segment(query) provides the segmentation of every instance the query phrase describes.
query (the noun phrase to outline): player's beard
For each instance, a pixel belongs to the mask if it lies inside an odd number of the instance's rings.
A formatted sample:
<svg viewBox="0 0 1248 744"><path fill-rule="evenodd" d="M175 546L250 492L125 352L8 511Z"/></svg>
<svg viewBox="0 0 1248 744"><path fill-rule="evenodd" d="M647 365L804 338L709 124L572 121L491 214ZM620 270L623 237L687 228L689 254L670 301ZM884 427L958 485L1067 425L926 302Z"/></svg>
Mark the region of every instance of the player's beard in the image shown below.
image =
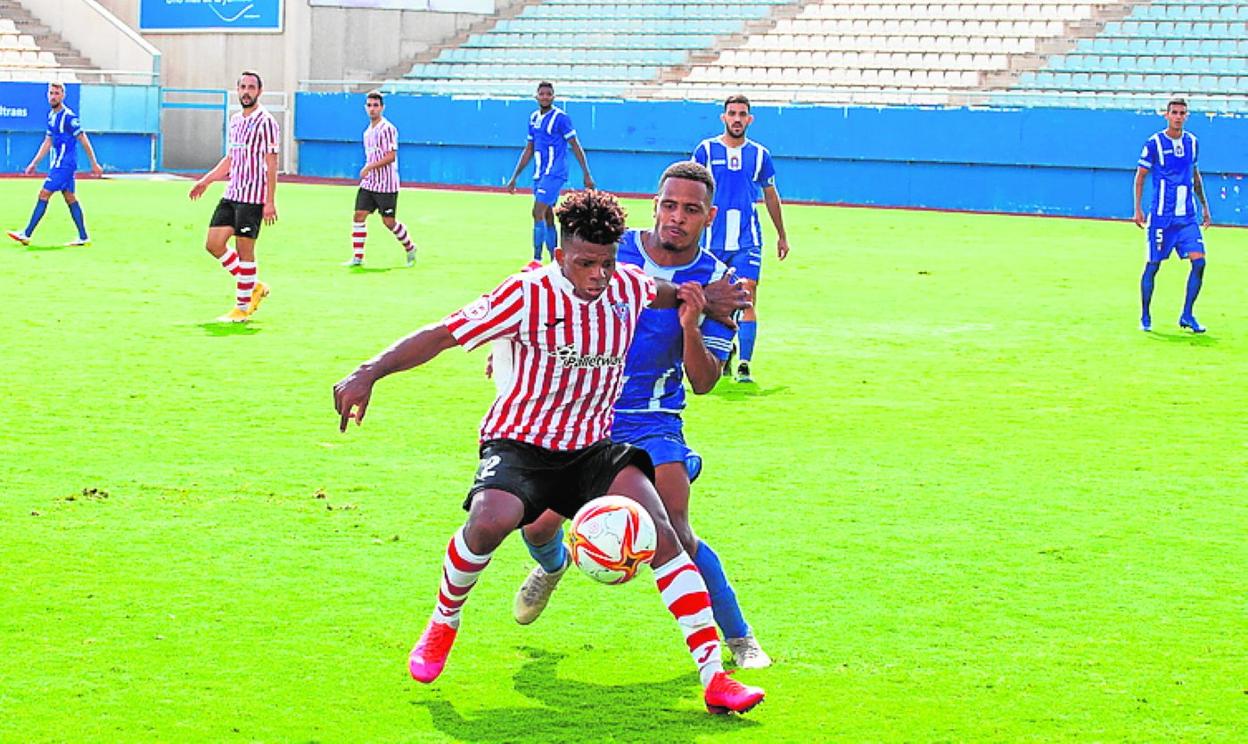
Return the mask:
<svg viewBox="0 0 1248 744"><path fill-rule="evenodd" d="M246 94L241 94L239 97L239 102L241 106L245 109L253 107L256 103L256 99Z"/></svg>

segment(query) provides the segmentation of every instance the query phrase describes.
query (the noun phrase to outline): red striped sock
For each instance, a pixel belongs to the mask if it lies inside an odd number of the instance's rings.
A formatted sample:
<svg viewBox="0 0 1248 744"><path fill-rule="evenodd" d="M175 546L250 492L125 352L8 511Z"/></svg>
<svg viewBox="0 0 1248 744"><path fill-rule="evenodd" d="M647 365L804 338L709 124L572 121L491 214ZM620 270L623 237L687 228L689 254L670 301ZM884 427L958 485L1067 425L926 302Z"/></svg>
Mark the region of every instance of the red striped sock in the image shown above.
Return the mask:
<svg viewBox="0 0 1248 744"><path fill-rule="evenodd" d="M239 308L245 310L249 307L256 280L257 266L254 261L239 261L236 277L236 302Z"/></svg>
<svg viewBox="0 0 1248 744"><path fill-rule="evenodd" d="M352 237L353 255L354 260L363 261L364 257L366 236L366 223L356 221L353 225Z"/></svg>
<svg viewBox="0 0 1248 744"><path fill-rule="evenodd" d="M464 529L462 526L455 534L448 545L443 567L443 572L433 621L459 628L461 610L469 592L489 562L492 554L478 555L469 550L463 535Z"/></svg>
<svg viewBox="0 0 1248 744"><path fill-rule="evenodd" d="M396 238L404 247L405 251L410 251L415 250L415 246L411 240L404 224L396 221L393 227L389 228Z"/></svg>
<svg viewBox="0 0 1248 744"><path fill-rule="evenodd" d="M226 252L218 259L224 269L232 275L237 276L239 269L239 257L234 248L227 248Z"/></svg>
<svg viewBox="0 0 1248 744"><path fill-rule="evenodd" d="M698 668L703 687L708 685L713 675L723 670L720 640L715 624L708 591L702 577L686 552L681 551L678 555L663 565L654 569L654 576L664 602L679 624L692 657Z"/></svg>

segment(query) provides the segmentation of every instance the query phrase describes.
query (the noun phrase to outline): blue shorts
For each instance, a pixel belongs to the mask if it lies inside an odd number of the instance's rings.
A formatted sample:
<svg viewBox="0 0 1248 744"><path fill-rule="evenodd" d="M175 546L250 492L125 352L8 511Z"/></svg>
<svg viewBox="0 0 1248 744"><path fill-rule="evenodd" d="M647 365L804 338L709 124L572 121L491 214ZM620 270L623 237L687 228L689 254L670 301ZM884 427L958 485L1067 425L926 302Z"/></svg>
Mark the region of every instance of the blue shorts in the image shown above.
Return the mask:
<svg viewBox="0 0 1248 744"><path fill-rule="evenodd" d="M75 193L75 172L71 169L54 169L49 172L48 176L43 185L42 189L51 192L64 191L70 193Z"/></svg>
<svg viewBox="0 0 1248 744"><path fill-rule="evenodd" d="M743 246L735 250L715 250L711 251L717 258L729 267L735 269L735 275L741 279L748 279L757 283L761 276L762 246Z"/></svg>
<svg viewBox="0 0 1248 744"><path fill-rule="evenodd" d="M703 462L701 456L688 446L683 435L683 422L678 414L663 412L642 413L616 413L612 429L611 439L615 442L630 444L643 450L649 455L655 468L661 465L675 462L684 464L691 484L699 476Z"/></svg>
<svg viewBox="0 0 1248 744"><path fill-rule="evenodd" d="M1155 227L1150 223L1146 229L1148 245L1148 262L1159 262L1167 259L1173 249L1181 259L1187 259L1192 252L1204 254L1205 248L1200 228L1196 220L1188 220L1163 227Z"/></svg>
<svg viewBox="0 0 1248 744"><path fill-rule="evenodd" d="M558 200L561 191L567 179L563 177L544 176L539 179L535 179L533 187L534 200L548 206L554 206Z"/></svg>

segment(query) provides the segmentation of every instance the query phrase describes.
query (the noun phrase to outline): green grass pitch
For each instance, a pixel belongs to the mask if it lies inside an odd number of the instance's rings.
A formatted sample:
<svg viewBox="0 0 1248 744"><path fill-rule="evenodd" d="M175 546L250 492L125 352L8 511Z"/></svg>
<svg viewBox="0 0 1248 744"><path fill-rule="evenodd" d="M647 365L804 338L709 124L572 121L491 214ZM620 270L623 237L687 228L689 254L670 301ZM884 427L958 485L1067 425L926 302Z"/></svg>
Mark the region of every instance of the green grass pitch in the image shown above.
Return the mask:
<svg viewBox="0 0 1248 744"><path fill-rule="evenodd" d="M371 220L367 270L346 270L353 188L284 184L279 190L280 222L260 238L260 275L274 290L252 324L228 328L210 322L230 306L233 285L201 245L219 185L200 204L187 201L188 183L84 181L79 188L94 246L57 249L74 231L58 197L29 247L0 245L0 369L0 741L415 742L1234 741L1248 732L1248 540L1248 319L1248 231L1211 228L1206 288L1196 309L1210 333L1197 338L1176 328L1187 265L1168 261L1159 276L1152 335L1135 330L1144 236L1130 223L787 206L793 255L764 263L755 387L727 382L691 403L686 426L708 465L693 494L694 527L720 554L774 667L739 675L768 689L766 702L743 718L706 715L691 662L648 576L619 588L570 575L539 622L522 628L510 619L511 597L530 565L517 539L505 543L466 606L463 629L444 676L429 687L411 681L404 661L432 608L445 543L464 517L459 505L475 466L475 431L491 395L482 353L448 352L427 367L382 381L363 426L338 434L330 385L392 340L465 303L528 260L528 196L405 190L399 211L420 246L418 266L406 271L394 238ZM24 226L38 182L0 180L3 227ZM649 224L648 203L629 201L633 226Z"/></svg>

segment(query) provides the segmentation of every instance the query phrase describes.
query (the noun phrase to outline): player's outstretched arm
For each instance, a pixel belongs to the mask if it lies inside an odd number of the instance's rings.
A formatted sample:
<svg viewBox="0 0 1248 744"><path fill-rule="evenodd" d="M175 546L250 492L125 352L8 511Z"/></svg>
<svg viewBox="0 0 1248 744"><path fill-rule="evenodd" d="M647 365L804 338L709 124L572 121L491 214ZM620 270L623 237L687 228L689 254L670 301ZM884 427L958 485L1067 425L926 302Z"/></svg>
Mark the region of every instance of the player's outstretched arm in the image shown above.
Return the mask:
<svg viewBox="0 0 1248 744"><path fill-rule="evenodd" d="M1198 169L1194 165L1193 172L1193 190L1201 204L1203 216L1202 217L1202 227L1208 228L1212 223L1210 208L1207 200L1202 177Z"/></svg>
<svg viewBox="0 0 1248 744"><path fill-rule="evenodd" d="M1133 192L1134 201L1133 212L1133 221L1139 228L1144 228L1146 223L1146 219L1141 207L1144 181L1149 169L1141 167L1137 167L1134 183Z"/></svg>
<svg viewBox="0 0 1248 744"><path fill-rule="evenodd" d="M33 173L38 164L47 154L51 146L51 136L45 136L44 140L35 156L24 170L27 175Z"/></svg>
<svg viewBox="0 0 1248 744"><path fill-rule="evenodd" d="M531 160L533 156L533 141L528 141L515 167L511 176L506 185L506 187L509 193L514 193L516 186L516 181L522 171L528 164Z"/></svg>
<svg viewBox="0 0 1248 744"><path fill-rule="evenodd" d="M777 242L776 240L778 258L783 261L789 253L789 246L783 220L780 197L777 189L773 186L768 186L763 189L764 199L768 213L777 233Z"/></svg>
<svg viewBox="0 0 1248 744"><path fill-rule="evenodd" d="M595 182L591 175L584 150L581 146L577 137L574 136L569 139L569 144L583 171L584 185L585 189L595 189Z"/></svg>
<svg viewBox="0 0 1248 744"><path fill-rule="evenodd" d="M102 174L103 170L98 161L95 153L86 132L81 132L77 138L79 142L83 147L88 157L91 164L91 170L94 175L98 176Z"/></svg>
<svg viewBox="0 0 1248 744"><path fill-rule="evenodd" d="M227 176L230 171L230 160L228 155L221 159L216 166L199 179L193 186L189 195L191 200L195 200L201 197L206 189L210 184Z"/></svg>
<svg viewBox="0 0 1248 744"><path fill-rule="evenodd" d="M385 376L419 366L431 360L443 351L458 344L445 324L439 323L424 327L396 342L375 357L363 363L354 371L335 384L333 389L335 409L340 416L340 431L345 432L349 420L355 420L358 426L363 420L375 382Z"/></svg>

